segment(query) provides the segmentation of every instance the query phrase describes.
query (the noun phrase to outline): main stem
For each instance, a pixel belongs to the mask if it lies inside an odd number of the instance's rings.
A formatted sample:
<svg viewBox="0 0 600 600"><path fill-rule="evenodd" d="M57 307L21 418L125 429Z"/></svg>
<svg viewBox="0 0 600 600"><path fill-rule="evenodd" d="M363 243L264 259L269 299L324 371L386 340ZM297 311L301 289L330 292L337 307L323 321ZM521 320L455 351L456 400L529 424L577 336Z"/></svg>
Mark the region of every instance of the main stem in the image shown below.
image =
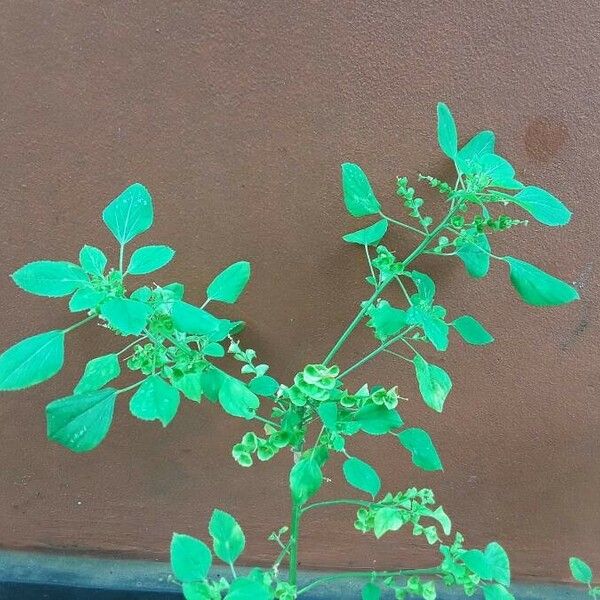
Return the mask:
<svg viewBox="0 0 600 600"><path fill-rule="evenodd" d="M291 510L290 542L289 555L289 584L295 586L297 581L298 551L299 533L300 529L301 507L292 497Z"/></svg>

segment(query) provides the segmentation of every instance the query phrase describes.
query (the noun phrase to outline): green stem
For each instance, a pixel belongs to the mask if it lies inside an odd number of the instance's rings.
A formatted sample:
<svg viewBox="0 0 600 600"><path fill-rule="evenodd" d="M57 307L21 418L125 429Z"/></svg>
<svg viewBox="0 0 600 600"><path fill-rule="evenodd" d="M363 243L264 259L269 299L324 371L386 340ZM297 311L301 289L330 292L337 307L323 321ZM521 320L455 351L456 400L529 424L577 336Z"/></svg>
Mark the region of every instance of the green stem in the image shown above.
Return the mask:
<svg viewBox="0 0 600 600"><path fill-rule="evenodd" d="M320 578L312 582L298 591L298 596L318 586L328 582L341 579L364 578L371 579L393 577L407 577L421 575L439 575L443 571L438 567L433 568L418 569L391 571L371 572L371 571L360 572L340 573Z"/></svg>
<svg viewBox="0 0 600 600"><path fill-rule="evenodd" d="M124 259L124 244L120 244L119 253L119 270L122 274L123 273Z"/></svg>
<svg viewBox="0 0 600 600"><path fill-rule="evenodd" d="M118 390L119 394L128 392L129 391L136 388L146 381L146 379L142 380L124 388Z"/></svg>
<svg viewBox="0 0 600 600"><path fill-rule="evenodd" d="M394 219L388 216L381 212L380 211L380 216L390 222L397 225L405 228L409 230L422 236L428 235L426 233L418 229L400 221Z"/></svg>
<svg viewBox="0 0 600 600"><path fill-rule="evenodd" d="M84 319L78 322L77 322L63 330L64 334L66 334L83 325L96 318L96 316L95 315L91 315Z"/></svg>
<svg viewBox="0 0 600 600"><path fill-rule="evenodd" d="M334 500L317 502L306 506L301 510L302 514L310 510L317 508L330 506L343 505L354 505L364 507L370 507L377 503L369 501L356 500L352 499L340 499L338 500Z"/></svg>
<svg viewBox="0 0 600 600"><path fill-rule="evenodd" d="M116 353L117 355L118 356L124 353L132 347L134 346L145 339L146 339L147 336L143 336L135 340L123 348L123 349Z"/></svg>
<svg viewBox="0 0 600 600"><path fill-rule="evenodd" d="M289 551L289 584L295 586L297 581L298 551L300 520L302 512L299 504L292 499L291 512L290 540Z"/></svg>

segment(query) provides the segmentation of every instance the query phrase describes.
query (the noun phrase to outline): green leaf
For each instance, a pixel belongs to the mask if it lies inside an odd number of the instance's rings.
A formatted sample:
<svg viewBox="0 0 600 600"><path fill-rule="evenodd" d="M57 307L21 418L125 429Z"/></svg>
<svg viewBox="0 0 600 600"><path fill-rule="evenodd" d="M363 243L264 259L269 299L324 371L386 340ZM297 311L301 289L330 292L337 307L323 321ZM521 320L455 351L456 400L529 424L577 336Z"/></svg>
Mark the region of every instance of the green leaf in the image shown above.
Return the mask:
<svg viewBox="0 0 600 600"><path fill-rule="evenodd" d="M431 305L434 299L436 288L433 279L426 274L416 271L410 272L410 277L416 285L419 298L422 303L429 305Z"/></svg>
<svg viewBox="0 0 600 600"><path fill-rule="evenodd" d="M132 254L129 265L126 272L132 275L141 275L153 272L163 267L171 261L175 254L174 250L168 246L164 245L152 245L139 248Z"/></svg>
<svg viewBox="0 0 600 600"><path fill-rule="evenodd" d="M484 600L515 600L514 596L503 586L499 584L484 585L483 588Z"/></svg>
<svg viewBox="0 0 600 600"><path fill-rule="evenodd" d="M490 178L494 184L501 184L507 181L512 182L515 174L515 170L509 162L501 156L491 153L482 156L478 163L478 167L475 171L483 174ZM498 187L503 187L500 185L495 185Z"/></svg>
<svg viewBox="0 0 600 600"><path fill-rule="evenodd" d="M349 213L354 217L361 217L380 213L381 207L374 194L366 175L357 164L349 163L345 163L341 165L341 170L343 194L344 203Z"/></svg>
<svg viewBox="0 0 600 600"><path fill-rule="evenodd" d="M78 312L94 308L99 305L106 296L105 292L100 292L88 287L84 287L79 289L74 293L69 302L69 310L72 312Z"/></svg>
<svg viewBox="0 0 600 600"><path fill-rule="evenodd" d="M117 354L109 354L92 359L87 363L83 374L78 383L74 389L74 394L79 394L98 390L120 375L120 370L119 359Z"/></svg>
<svg viewBox="0 0 600 600"><path fill-rule="evenodd" d="M79 254L79 259L81 266L86 273L97 276L102 276L107 264L107 258L102 250L94 246L84 245Z"/></svg>
<svg viewBox="0 0 600 600"><path fill-rule="evenodd" d="M437 317L430 309L424 308L418 305L414 305L409 308L407 312L407 322L410 324L420 325L423 329L424 333L426 337L438 351L445 351L449 343L449 327L444 320Z"/></svg>
<svg viewBox="0 0 600 600"><path fill-rule="evenodd" d="M212 365L211 365L202 371L201 385L203 393L205 394L208 400L214 403L218 401L220 389L224 382L229 376L223 371Z"/></svg>
<svg viewBox="0 0 600 600"><path fill-rule="evenodd" d="M260 404L259 398L242 382L230 376L226 376L221 385L218 392L218 400L225 412L234 416L249 419L253 418L256 410Z"/></svg>
<svg viewBox="0 0 600 600"><path fill-rule="evenodd" d="M475 230L470 230L470 239L457 248L457 256L464 264L469 275L476 278L481 278L488 274L490 263L490 256L491 248L486 235L482 233L478 234Z"/></svg>
<svg viewBox="0 0 600 600"><path fill-rule="evenodd" d="M145 380L131 398L129 407L132 414L142 420L159 420L165 428L172 421L176 414L180 403L179 391L167 383L159 375L152 375Z"/></svg>
<svg viewBox="0 0 600 600"><path fill-rule="evenodd" d="M315 494L320 488L323 482L323 476L318 462L312 458L308 457L302 459L296 463L290 472L289 480L292 497L296 503L302 505Z"/></svg>
<svg viewBox="0 0 600 600"><path fill-rule="evenodd" d="M221 325L220 320L205 310L182 301L177 301L173 304L171 317L172 316L174 325L179 331L191 334L202 335L209 335L217 331Z"/></svg>
<svg viewBox="0 0 600 600"><path fill-rule="evenodd" d="M449 158L453 159L456 157L458 149L457 145L458 141L456 124L450 110L446 104L441 102L437 104L437 134L439 147Z"/></svg>
<svg viewBox="0 0 600 600"><path fill-rule="evenodd" d="M216 276L207 288L207 298L211 300L217 301L229 304L235 303L244 290L251 276L251 270L250 263L246 261L240 261L229 266Z"/></svg>
<svg viewBox="0 0 600 600"><path fill-rule="evenodd" d="M378 340L383 341L399 333L407 325L407 316L405 311L391 306L387 300L382 300L368 312L369 320L367 323L368 326L374 329L374 335Z"/></svg>
<svg viewBox="0 0 600 600"><path fill-rule="evenodd" d="M130 299L140 301L138 302L146 303L149 301L152 295L152 290L147 286L143 286L133 291L130 295Z"/></svg>
<svg viewBox="0 0 600 600"><path fill-rule="evenodd" d="M212 514L209 524L209 532L213 540L213 549L216 556L226 563L233 564L244 550L245 544L245 536L240 526L233 516L216 508Z"/></svg>
<svg viewBox="0 0 600 600"><path fill-rule="evenodd" d="M109 325L124 335L139 335L145 327L150 313L150 308L144 303L134 300L123 298L112 298L105 302L101 307L101 315L108 321Z"/></svg>
<svg viewBox="0 0 600 600"><path fill-rule="evenodd" d="M354 232L344 235L343 240L347 242L362 245L376 245L386 234L388 227L388 221L385 219L381 219L372 225Z"/></svg>
<svg viewBox="0 0 600 600"><path fill-rule="evenodd" d="M569 562L571 573L574 579L584 584L591 584L593 578L593 574L591 569L588 564L581 559L577 557L570 557Z"/></svg>
<svg viewBox="0 0 600 600"><path fill-rule="evenodd" d="M510 583L510 565L508 556L502 546L496 542L489 543L484 551L474 549L467 551L461 555L461 558L468 568L485 580L492 580L509 587Z"/></svg>
<svg viewBox="0 0 600 600"><path fill-rule="evenodd" d="M569 303L580 298L575 288L563 281L543 271L530 263L508 256L503 258L510 266L510 279L513 286L521 298L528 304L535 306L555 306Z"/></svg>
<svg viewBox="0 0 600 600"><path fill-rule="evenodd" d="M62 368L64 361L64 339L65 335L63 330L53 330L24 339L6 350L0 356L0 390L9 391L22 389L33 386L53 377Z"/></svg>
<svg viewBox="0 0 600 600"><path fill-rule="evenodd" d="M381 538L386 533L390 531L398 531L405 523L402 515L402 511L394 507L383 507L376 511L374 522L374 534L377 539Z"/></svg>
<svg viewBox="0 0 600 600"><path fill-rule="evenodd" d="M126 244L140 234L146 231L153 225L153 207L151 197L147 189L141 183L134 183L126 189L106 207L102 215L104 222L121 245Z"/></svg>
<svg viewBox="0 0 600 600"><path fill-rule="evenodd" d="M317 412L321 420L327 429L331 431L335 431L337 429L336 424L337 426L338 408L336 402L323 402L318 405Z"/></svg>
<svg viewBox="0 0 600 600"><path fill-rule="evenodd" d="M46 406L47 428L48 438L66 447L74 452L79 453L90 451L99 445L107 435L112 421L116 397L118 392L112 388L107 388L100 390L79 394L55 400Z"/></svg>
<svg viewBox="0 0 600 600"><path fill-rule="evenodd" d="M491 131L481 131L470 139L459 151L456 158L456 163L460 171L464 173L469 171L469 164L472 162L477 163L485 154L494 153L495 143L495 134Z"/></svg>
<svg viewBox="0 0 600 600"><path fill-rule="evenodd" d="M411 453L412 461L415 465L426 471L444 470L442 464L436 449L428 433L422 429L416 428L409 428L399 433L398 438L401 444Z"/></svg>
<svg viewBox="0 0 600 600"><path fill-rule="evenodd" d="M353 457L346 460L343 465L343 472L347 482L352 486L371 495L375 499L381 488L381 481L375 469L365 462L357 458Z"/></svg>
<svg viewBox="0 0 600 600"><path fill-rule="evenodd" d="M366 433L372 435L383 435L402 426L403 422L397 411L393 409L388 409L384 406L372 404L367 404L356 412L353 419L359 424L361 430Z"/></svg>
<svg viewBox="0 0 600 600"><path fill-rule="evenodd" d="M541 188L533 186L527 186L514 196L511 201L525 210L541 223L550 226L561 226L565 225L570 221L571 213L561 201L545 190Z"/></svg>
<svg viewBox="0 0 600 600"><path fill-rule="evenodd" d="M64 261L44 261L28 263L13 273L11 277L18 287L29 293L46 297L63 297L72 293L89 282L87 275L80 267L72 263Z"/></svg>
<svg viewBox="0 0 600 600"><path fill-rule="evenodd" d="M380 600L381 596L381 591L379 587L375 584L369 581L362 589L361 595L363 600Z"/></svg>
<svg viewBox="0 0 600 600"><path fill-rule="evenodd" d="M274 378L267 375L257 376L249 382L249 389L254 393L261 396L269 397L274 395L279 388L279 383Z"/></svg>
<svg viewBox="0 0 600 600"><path fill-rule="evenodd" d="M215 342L211 342L203 348L203 352L205 356L220 358L225 355L225 350L222 345Z"/></svg>
<svg viewBox="0 0 600 600"><path fill-rule="evenodd" d="M474 345L485 345L494 341L493 336L473 317L469 315L464 315L454 320L451 324L461 336L465 342Z"/></svg>
<svg viewBox="0 0 600 600"><path fill-rule="evenodd" d="M195 402L200 402L203 390L202 387L202 371L194 372L186 373L172 382L174 386L179 390L189 399Z"/></svg>
<svg viewBox="0 0 600 600"><path fill-rule="evenodd" d="M420 392L425 404L437 412L442 412L445 401L452 387L452 382L450 377L445 370L438 366L427 362L422 356L416 355L414 359L414 364L416 376Z"/></svg>
<svg viewBox="0 0 600 600"><path fill-rule="evenodd" d="M225 596L225 600L272 600L272 595L268 587L262 583L249 578L239 577L237 579L233 580L230 586L228 594Z"/></svg>
<svg viewBox="0 0 600 600"><path fill-rule="evenodd" d="M170 551L171 567L176 578L183 583L190 583L203 580L207 577L212 561L212 556L209 548L201 541L189 535L174 533L171 542Z"/></svg>

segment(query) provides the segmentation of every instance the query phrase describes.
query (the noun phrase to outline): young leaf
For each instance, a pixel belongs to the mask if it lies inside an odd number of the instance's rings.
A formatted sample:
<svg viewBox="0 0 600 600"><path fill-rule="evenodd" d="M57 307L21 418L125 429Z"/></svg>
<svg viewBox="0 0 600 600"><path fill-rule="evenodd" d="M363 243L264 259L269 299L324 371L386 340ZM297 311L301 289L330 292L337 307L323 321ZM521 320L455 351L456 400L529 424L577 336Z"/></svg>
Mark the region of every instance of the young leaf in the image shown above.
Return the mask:
<svg viewBox="0 0 600 600"><path fill-rule="evenodd" d="M100 292L95 290L90 287L82 287L74 293L69 302L69 310L72 312L78 312L91 309L99 305L106 296L105 292Z"/></svg>
<svg viewBox="0 0 600 600"><path fill-rule="evenodd" d="M254 393L261 396L269 397L274 395L279 388L279 383L274 378L267 375L258 376L251 380L248 385L249 389Z"/></svg>
<svg viewBox="0 0 600 600"><path fill-rule="evenodd" d="M163 267L171 261L175 254L174 250L168 246L162 245L152 245L139 248L132 254L129 265L126 272L132 275L142 275L150 273Z"/></svg>
<svg viewBox="0 0 600 600"><path fill-rule="evenodd" d="M343 236L343 240L349 243L364 245L376 245L386 234L388 227L388 222L386 219L382 219L367 227Z"/></svg>
<svg viewBox="0 0 600 600"><path fill-rule="evenodd" d="M484 551L475 549L467 551L460 556L469 569L481 577L482 579L495 581L503 585L510 586L510 565L508 557L501 545L496 542L491 542Z"/></svg>
<svg viewBox="0 0 600 600"><path fill-rule="evenodd" d="M402 426L403 422L397 411L393 409L389 409L384 406L372 404L368 404L358 410L354 416L354 420L359 424L361 430L366 433L372 435L384 435Z"/></svg>
<svg viewBox="0 0 600 600"><path fill-rule="evenodd" d="M356 218L380 213L381 207L374 194L366 175L357 164L349 163L345 163L341 165L341 170L343 194L344 203L349 213Z"/></svg>
<svg viewBox="0 0 600 600"><path fill-rule="evenodd" d="M461 336L465 342L474 345L483 345L488 344L494 341L493 336L473 317L469 315L464 315L454 320L451 324Z"/></svg>
<svg viewBox="0 0 600 600"><path fill-rule="evenodd" d="M521 298L528 304L535 306L555 306L569 303L580 298L576 289L562 280L558 279L529 263L506 255L504 259L509 265L511 283Z"/></svg>
<svg viewBox="0 0 600 600"><path fill-rule="evenodd" d="M483 588L484 600L515 600L514 596L503 586L499 584L484 585Z"/></svg>
<svg viewBox="0 0 600 600"><path fill-rule="evenodd" d="M494 153L495 143L495 134L491 131L481 131L470 139L459 151L455 161L458 168L462 173L470 172L470 163L478 163L485 154Z"/></svg>
<svg viewBox="0 0 600 600"><path fill-rule="evenodd" d="M569 562L571 573L574 579L584 584L591 584L593 575L592 571L588 564L581 559L577 557L570 557Z"/></svg>
<svg viewBox="0 0 600 600"><path fill-rule="evenodd" d="M331 431L335 431L336 429L338 412L337 404L334 402L323 402L318 405L317 412L321 420L327 429Z"/></svg>
<svg viewBox="0 0 600 600"><path fill-rule="evenodd" d="M173 380L173 385L189 399L195 402L200 402L203 390L202 387L202 371L186 373L177 379Z"/></svg>
<svg viewBox="0 0 600 600"><path fill-rule="evenodd" d="M377 510L374 520L374 533L376 538L379 539L386 533L390 531L397 531L406 523L402 517L402 511L394 507L384 507Z"/></svg>
<svg viewBox="0 0 600 600"><path fill-rule="evenodd" d="M7 391L23 389L38 384L51 378L62 368L64 361L64 330L53 330L24 339L6 350L0 356L0 390Z"/></svg>
<svg viewBox="0 0 600 600"><path fill-rule="evenodd" d="M119 376L120 372L119 360L117 354L109 354L92 359L87 363L83 374L78 383L74 389L74 394L79 394L98 390L114 379Z"/></svg>
<svg viewBox="0 0 600 600"><path fill-rule="evenodd" d="M399 333L407 325L407 316L405 311L391 306L387 300L382 300L368 312L369 320L367 323L368 326L374 329L374 335L378 340L383 341Z"/></svg>
<svg viewBox="0 0 600 600"><path fill-rule="evenodd" d="M112 298L105 302L101 307L101 314L108 321L109 325L124 335L139 335L143 330L146 324L151 309L145 304L138 301L125 298Z"/></svg>
<svg viewBox="0 0 600 600"><path fill-rule="evenodd" d="M173 387L167 383L159 375L152 375L146 379L132 397L130 401L130 411L133 415L142 420L159 420L165 428L172 421L176 414L180 403L180 396L178 391Z"/></svg>
<svg viewBox="0 0 600 600"><path fill-rule="evenodd" d="M428 471L443 470L442 464L436 449L428 433L422 429L416 428L409 428L399 433L398 438L400 442L411 454L413 463L422 469Z"/></svg>
<svg viewBox="0 0 600 600"><path fill-rule="evenodd" d="M361 596L363 600L381 600L381 591L379 587L375 584L369 581L362 589Z"/></svg>
<svg viewBox="0 0 600 600"><path fill-rule="evenodd" d="M48 438L66 447L74 452L79 453L90 451L100 444L107 435L112 421L117 390L110 388L79 394L55 400L46 406L47 426L47 434Z"/></svg>
<svg viewBox="0 0 600 600"><path fill-rule="evenodd" d="M234 416L246 419L252 419L260 403L259 399L253 392L249 390L245 384L233 377L226 376L220 386L218 393L218 400L225 412Z"/></svg>
<svg viewBox="0 0 600 600"><path fill-rule="evenodd" d="M246 261L239 261L229 266L215 277L207 289L207 298L211 300L217 301L229 304L235 303L244 290L251 276L251 270L250 263Z"/></svg>
<svg viewBox="0 0 600 600"><path fill-rule="evenodd" d="M416 355L414 359L414 364L416 376L420 392L426 405L436 411L441 413L446 399L452 387L452 382L450 377L445 370L438 366L427 362L422 356Z"/></svg>
<svg viewBox="0 0 600 600"><path fill-rule="evenodd" d="M371 495L375 499L381 488L381 481L375 469L365 462L357 458L352 457L345 461L343 467L343 471L346 481L352 486Z"/></svg>
<svg viewBox="0 0 600 600"><path fill-rule="evenodd" d="M171 567L176 578L182 583L190 583L203 580L207 577L212 561L212 556L209 548L201 541L189 535L174 533L171 542L170 551Z"/></svg>
<svg viewBox="0 0 600 600"><path fill-rule="evenodd" d="M18 287L31 294L48 297L62 297L70 294L80 287L88 284L88 278L85 272L78 266L72 263L64 261L36 261L25 265L13 273L11 277Z"/></svg>
<svg viewBox="0 0 600 600"><path fill-rule="evenodd" d="M303 504L319 490L323 482L323 477L320 466L316 460L307 456L296 463L290 472L290 487L294 501L298 504Z"/></svg>
<svg viewBox="0 0 600 600"><path fill-rule="evenodd" d="M458 148L457 147L458 141L456 124L450 110L446 104L440 102L437 106L437 129L438 143L440 148L449 158L453 159L456 157Z"/></svg>
<svg viewBox="0 0 600 600"><path fill-rule="evenodd" d="M457 248L457 256L464 264L468 274L473 277L478 278L484 277L488 273L490 264L490 256L491 248L488 239L484 233L478 234L475 230L471 230L471 238Z"/></svg>
<svg viewBox="0 0 600 600"><path fill-rule="evenodd" d="M141 183L134 183L127 188L104 209L102 216L105 224L120 244L124 245L150 228L153 222L153 207L151 197L147 189Z"/></svg>
<svg viewBox="0 0 600 600"><path fill-rule="evenodd" d="M107 264L107 258L102 250L94 246L84 245L79 254L79 259L81 266L86 273L97 276L102 276Z"/></svg>
<svg viewBox="0 0 600 600"><path fill-rule="evenodd" d="M245 536L240 526L233 516L216 508L212 514L209 524L209 532L213 540L213 548L215 555L227 564L233 564L241 554L245 546Z"/></svg>
<svg viewBox="0 0 600 600"><path fill-rule="evenodd" d="M422 327L426 337L438 351L444 351L448 348L449 340L449 327L444 320L436 316L431 309L423 308L417 304L409 308L406 314L408 324L420 325Z"/></svg>
<svg viewBox="0 0 600 600"><path fill-rule="evenodd" d="M258 581L249 577L239 577L233 580L229 588L229 591L223 600L272 600L273 596L270 590L262 581Z"/></svg>
<svg viewBox="0 0 600 600"><path fill-rule="evenodd" d="M548 226L561 226L565 225L570 221L571 213L561 201L545 190L541 188L533 186L527 186L514 196L511 201L519 206L529 213L539 222Z"/></svg>

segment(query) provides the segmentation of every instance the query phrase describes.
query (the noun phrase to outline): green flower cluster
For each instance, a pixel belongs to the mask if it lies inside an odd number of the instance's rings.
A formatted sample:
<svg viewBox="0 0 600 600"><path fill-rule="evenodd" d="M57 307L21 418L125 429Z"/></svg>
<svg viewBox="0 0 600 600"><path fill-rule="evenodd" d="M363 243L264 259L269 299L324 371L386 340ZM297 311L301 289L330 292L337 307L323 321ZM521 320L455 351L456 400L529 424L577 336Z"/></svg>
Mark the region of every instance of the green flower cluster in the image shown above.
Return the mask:
<svg viewBox="0 0 600 600"><path fill-rule="evenodd" d="M418 220L422 227L426 230L432 224L433 220L431 216L423 216L420 211L420 210L424 203L422 198L415 196L415 191L413 187L408 186L408 180L406 177L397 178L397 185L396 194L404 200L404 206L410 210L409 215Z"/></svg>
<svg viewBox="0 0 600 600"><path fill-rule="evenodd" d="M335 389L338 384L337 378L340 372L339 367L335 366L328 367L321 364L309 364L300 372L295 376L294 383L291 387L284 389L284 396L288 398L292 404L296 406L317 405L322 402L330 400Z"/></svg>

